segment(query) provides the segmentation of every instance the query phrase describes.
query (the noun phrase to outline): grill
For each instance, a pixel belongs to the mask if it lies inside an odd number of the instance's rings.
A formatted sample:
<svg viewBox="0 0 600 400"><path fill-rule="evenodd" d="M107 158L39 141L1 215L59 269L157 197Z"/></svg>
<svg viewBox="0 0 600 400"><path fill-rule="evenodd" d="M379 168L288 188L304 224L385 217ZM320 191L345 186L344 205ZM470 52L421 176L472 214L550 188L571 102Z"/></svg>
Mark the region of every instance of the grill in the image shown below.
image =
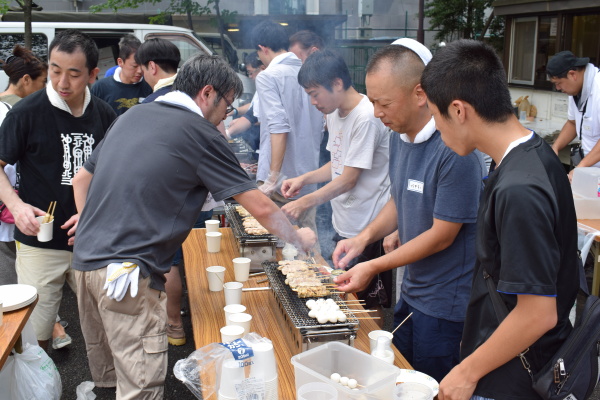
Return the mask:
<svg viewBox="0 0 600 400"><path fill-rule="evenodd" d="M237 212L235 208L238 204L225 203L225 213L236 239L241 256L246 257L251 259L250 270L253 272L262 271L262 267L261 263L264 261L274 261L276 258L276 247L278 238L272 234L260 235L250 235L246 233L243 224L243 219Z"/></svg>
<svg viewBox="0 0 600 400"><path fill-rule="evenodd" d="M243 219L238 213L235 208L239 204L235 204L225 203L225 210L226 216L233 230L235 236L239 243L262 243L260 244L270 243L277 244L277 237L271 234L259 235L251 235L246 232L243 226Z"/></svg>
<svg viewBox="0 0 600 400"><path fill-rule="evenodd" d="M279 263L273 262L263 262L262 266L270 282L273 295L286 322L293 346L296 354L310 349L331 341L338 341L352 346L359 327L359 322L349 308L341 302L341 298L332 292L329 296L340 305L340 309L346 311L347 317L347 322L319 324L317 320L308 316L309 309L304 305L309 298L300 299L297 294L285 283L285 277L277 268Z"/></svg>

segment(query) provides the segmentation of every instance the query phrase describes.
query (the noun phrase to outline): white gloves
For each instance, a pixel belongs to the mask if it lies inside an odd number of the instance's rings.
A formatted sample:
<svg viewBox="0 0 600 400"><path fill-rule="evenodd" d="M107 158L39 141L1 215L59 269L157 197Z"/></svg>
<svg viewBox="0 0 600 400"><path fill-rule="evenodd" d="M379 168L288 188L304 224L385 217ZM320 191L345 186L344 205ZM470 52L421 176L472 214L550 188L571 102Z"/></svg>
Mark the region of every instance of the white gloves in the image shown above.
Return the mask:
<svg viewBox="0 0 600 400"><path fill-rule="evenodd" d="M117 301L121 301L124 297L127 291L128 286L131 285L131 296L136 297L138 291L139 265L129 262L125 262L123 263L112 263L107 266L107 276L104 289L107 289L107 296Z"/></svg>
<svg viewBox="0 0 600 400"><path fill-rule="evenodd" d="M282 183L286 178L286 176L277 171L270 171L270 172L267 178L264 182L263 185L259 186L259 190L268 196L271 196L277 189L281 188Z"/></svg>

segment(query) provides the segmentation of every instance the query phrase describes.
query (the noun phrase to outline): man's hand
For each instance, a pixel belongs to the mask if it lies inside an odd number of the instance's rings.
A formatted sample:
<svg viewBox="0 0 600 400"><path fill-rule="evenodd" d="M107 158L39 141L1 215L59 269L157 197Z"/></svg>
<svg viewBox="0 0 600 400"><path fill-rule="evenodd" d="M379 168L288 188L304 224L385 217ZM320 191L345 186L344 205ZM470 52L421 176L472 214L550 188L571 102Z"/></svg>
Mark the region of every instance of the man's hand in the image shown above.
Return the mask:
<svg viewBox="0 0 600 400"><path fill-rule="evenodd" d="M317 240L316 234L309 228L300 228L296 232L300 239L300 243L294 243L294 245L303 251L307 253L313 248Z"/></svg>
<svg viewBox="0 0 600 400"><path fill-rule="evenodd" d="M309 208L305 204L304 197L286 204L281 208L282 212L290 219L294 221L298 221L301 215Z"/></svg>
<svg viewBox="0 0 600 400"><path fill-rule="evenodd" d="M297 196L304 185L303 180L299 177L290 179L284 180L281 187L281 193L286 199Z"/></svg>
<svg viewBox="0 0 600 400"><path fill-rule="evenodd" d="M78 223L79 218L79 214L75 214L61 226L61 229L69 229L67 233L69 237L68 241L68 245L73 246L75 238L74 234L75 235Z"/></svg>
<svg viewBox="0 0 600 400"><path fill-rule="evenodd" d="M400 247L401 243L399 237L398 230L396 230L396 231L385 237L383 241L383 248L385 253L387 254L393 251L399 247Z"/></svg>
<svg viewBox="0 0 600 400"><path fill-rule="evenodd" d="M335 268L345 269L349 262L360 255L364 250L366 244L356 237L352 238L339 241L332 255L332 258Z"/></svg>
<svg viewBox="0 0 600 400"><path fill-rule="evenodd" d="M459 364L451 370L441 382L440 384L438 396L439 400L469 400L473 394L478 381L472 382L467 379L463 364Z"/></svg>
<svg viewBox="0 0 600 400"><path fill-rule="evenodd" d="M36 216L45 216L46 212L36 207L30 205L21 201L21 202L10 210L15 220L15 224L22 233L29 236L35 236L39 232L40 226L39 222L36 220Z"/></svg>
<svg viewBox="0 0 600 400"><path fill-rule="evenodd" d="M371 269L369 262L364 262L356 265L346 272L334 278L334 282L338 285L337 289L341 291L353 293L362 291L366 289L375 274Z"/></svg>

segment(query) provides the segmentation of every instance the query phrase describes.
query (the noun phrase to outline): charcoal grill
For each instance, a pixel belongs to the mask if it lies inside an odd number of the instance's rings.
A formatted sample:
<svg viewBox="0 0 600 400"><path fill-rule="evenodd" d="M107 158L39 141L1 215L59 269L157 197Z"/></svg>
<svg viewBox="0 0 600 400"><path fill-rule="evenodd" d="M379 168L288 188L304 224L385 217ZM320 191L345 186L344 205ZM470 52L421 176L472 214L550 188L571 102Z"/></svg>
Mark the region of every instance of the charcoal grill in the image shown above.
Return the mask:
<svg viewBox="0 0 600 400"><path fill-rule="evenodd" d="M276 247L278 238L272 234L260 235L251 235L246 232L243 225L243 219L234 208L240 204L230 203L225 203L225 214L231 226L238 245L240 256L252 259L250 268L252 272L262 271L262 263L265 261L274 261L276 258Z"/></svg>
<svg viewBox="0 0 600 400"><path fill-rule="evenodd" d="M346 322L319 324L317 320L308 316L309 310L305 303L309 298L300 298L285 282L285 276L279 271L277 262L263 262L262 266L270 282L271 290L286 323L286 329L291 340L293 353L297 354L329 342L336 341L353 346L359 327L359 322L351 311L337 294L333 293L328 296L338 303L341 309L346 311L347 317Z"/></svg>

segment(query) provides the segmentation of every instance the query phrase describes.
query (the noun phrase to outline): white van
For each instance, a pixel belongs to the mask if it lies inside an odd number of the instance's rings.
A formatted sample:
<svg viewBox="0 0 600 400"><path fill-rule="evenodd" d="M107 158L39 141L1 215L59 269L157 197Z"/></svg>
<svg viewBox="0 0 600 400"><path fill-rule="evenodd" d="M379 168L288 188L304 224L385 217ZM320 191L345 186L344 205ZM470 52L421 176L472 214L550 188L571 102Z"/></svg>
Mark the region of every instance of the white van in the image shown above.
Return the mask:
<svg viewBox="0 0 600 400"><path fill-rule="evenodd" d="M104 77L105 71L114 66L118 55L118 43L121 37L126 34L133 34L143 42L152 38L161 38L171 41L179 48L183 62L199 51L210 55L214 52L197 38L191 30L179 27L161 25L139 24L105 23L90 23L80 22L74 23L52 22L32 22L32 50L35 55L47 61L48 57L48 47L58 32L68 29L76 29L86 33L95 40L100 52L99 65L100 70L99 77ZM6 60L11 54L15 44L24 44L24 22L0 22L0 59ZM244 84L244 93L240 99L252 99L254 83L243 74L238 74ZM0 71L0 92L8 86L8 79L5 73Z"/></svg>

